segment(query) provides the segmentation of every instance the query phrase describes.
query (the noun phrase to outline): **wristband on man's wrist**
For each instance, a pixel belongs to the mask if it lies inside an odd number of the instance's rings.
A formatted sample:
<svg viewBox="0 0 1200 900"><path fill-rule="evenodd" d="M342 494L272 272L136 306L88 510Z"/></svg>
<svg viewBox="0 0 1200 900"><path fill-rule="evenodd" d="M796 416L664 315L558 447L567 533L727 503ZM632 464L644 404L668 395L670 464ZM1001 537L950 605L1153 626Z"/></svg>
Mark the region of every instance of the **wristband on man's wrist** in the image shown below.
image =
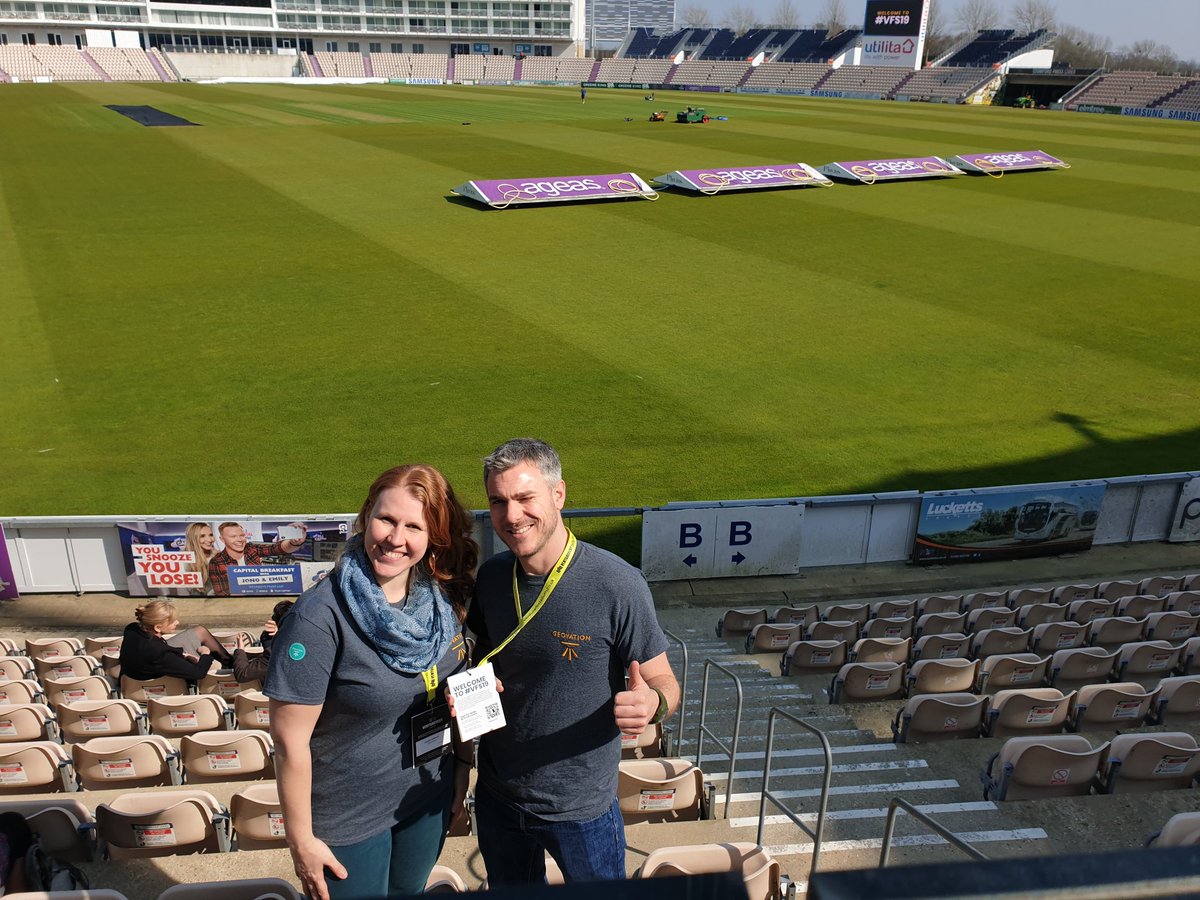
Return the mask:
<svg viewBox="0 0 1200 900"><path fill-rule="evenodd" d="M648 724L660 724L667 716L669 707L664 693L659 689L652 687L659 699L659 703L656 711L654 715L650 720Z"/></svg>

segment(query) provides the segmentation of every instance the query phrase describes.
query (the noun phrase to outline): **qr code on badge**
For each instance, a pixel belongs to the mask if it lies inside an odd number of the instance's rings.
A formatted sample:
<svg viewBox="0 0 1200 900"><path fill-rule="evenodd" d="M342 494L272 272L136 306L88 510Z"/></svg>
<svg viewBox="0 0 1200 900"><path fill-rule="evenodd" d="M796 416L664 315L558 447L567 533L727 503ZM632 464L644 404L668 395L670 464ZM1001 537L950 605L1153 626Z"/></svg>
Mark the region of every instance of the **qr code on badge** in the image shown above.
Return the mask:
<svg viewBox="0 0 1200 900"><path fill-rule="evenodd" d="M485 717L489 722L499 717L501 713L501 711L499 703L489 703L485 709Z"/></svg>

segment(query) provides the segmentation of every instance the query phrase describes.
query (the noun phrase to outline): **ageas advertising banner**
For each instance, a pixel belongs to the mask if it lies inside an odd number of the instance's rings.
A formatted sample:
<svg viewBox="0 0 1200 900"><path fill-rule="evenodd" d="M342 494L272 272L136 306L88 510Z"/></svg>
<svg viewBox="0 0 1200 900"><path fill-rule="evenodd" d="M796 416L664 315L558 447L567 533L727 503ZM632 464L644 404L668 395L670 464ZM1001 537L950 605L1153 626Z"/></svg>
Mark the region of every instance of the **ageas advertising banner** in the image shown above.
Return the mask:
<svg viewBox="0 0 1200 900"><path fill-rule="evenodd" d="M919 69L922 61L928 21L928 0L912 0L908 2L888 2L884 0L867 0L862 41L861 65L902 67Z"/></svg>
<svg viewBox="0 0 1200 900"><path fill-rule="evenodd" d="M269 520L153 521L119 523L117 527L126 568L128 590L131 596L215 596L299 594L322 578L330 571L349 533L350 520Z"/></svg>
<svg viewBox="0 0 1200 900"><path fill-rule="evenodd" d="M8 553L8 549L4 537L3 526L0 524L0 600L10 600L17 599L19 595L15 580L15 576Z"/></svg>
<svg viewBox="0 0 1200 900"><path fill-rule="evenodd" d="M1168 539L1171 542L1187 542L1200 540L1200 477L1193 477L1182 485L1179 499L1177 504Z"/></svg>
<svg viewBox="0 0 1200 900"><path fill-rule="evenodd" d="M1019 558L1082 551L1091 547L1102 507L1106 485L1102 483L1083 483L1016 490L932 492L923 495L913 556L914 562L925 564L953 561L976 561Z"/></svg>

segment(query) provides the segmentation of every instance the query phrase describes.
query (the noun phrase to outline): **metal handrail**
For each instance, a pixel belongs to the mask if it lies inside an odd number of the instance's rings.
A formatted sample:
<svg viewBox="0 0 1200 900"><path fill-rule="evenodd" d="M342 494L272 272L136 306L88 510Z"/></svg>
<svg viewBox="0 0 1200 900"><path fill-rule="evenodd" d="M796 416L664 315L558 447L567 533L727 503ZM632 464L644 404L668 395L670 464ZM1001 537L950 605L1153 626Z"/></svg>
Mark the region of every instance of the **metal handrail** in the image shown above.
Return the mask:
<svg viewBox="0 0 1200 900"><path fill-rule="evenodd" d="M674 727L674 732L678 737L668 742L667 753L672 756L679 756L679 751L682 745L682 739L684 732L687 698L689 659L689 653L686 643L679 637L670 631L664 630L665 635L678 643L682 651L683 660L682 667L682 676L680 680L680 699L678 709L678 719ZM697 752L696 765L699 766L699 756Z"/></svg>
<svg viewBox="0 0 1200 900"><path fill-rule="evenodd" d="M810 884L818 865L827 810L833 764L831 747L825 734L815 727L783 709L772 707L768 714L767 740L764 756L762 787L756 843L763 847L766 805L768 800L813 840L813 849L810 862L809 875ZM815 735L821 743L824 766L815 830L811 828L802 821L797 814L783 804L781 800L769 790L769 778L776 720L777 716L782 716Z"/></svg>
<svg viewBox="0 0 1200 900"><path fill-rule="evenodd" d="M742 685L739 678L733 671L709 658L705 662L699 718L696 758L697 766L701 763L704 737L706 733L729 758L729 769L727 777L724 816L727 820L732 795L737 748L740 736L741 716L744 698ZM714 668L722 672L733 680L737 693L732 743L728 747L705 725L710 668Z"/></svg>
<svg viewBox="0 0 1200 900"><path fill-rule="evenodd" d="M879 868L887 867L898 811L901 809L921 822L934 832L973 858L984 861L990 859L986 855L908 802L896 796L889 803L887 819L881 849Z"/></svg>

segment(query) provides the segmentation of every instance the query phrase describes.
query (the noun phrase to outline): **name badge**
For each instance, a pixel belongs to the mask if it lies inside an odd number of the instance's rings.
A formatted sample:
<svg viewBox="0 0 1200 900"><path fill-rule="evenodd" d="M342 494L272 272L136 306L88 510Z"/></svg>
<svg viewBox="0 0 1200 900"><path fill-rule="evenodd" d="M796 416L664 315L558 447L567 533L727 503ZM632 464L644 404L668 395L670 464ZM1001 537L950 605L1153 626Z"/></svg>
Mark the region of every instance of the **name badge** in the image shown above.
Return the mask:
<svg viewBox="0 0 1200 900"><path fill-rule="evenodd" d="M451 750L451 718L448 705L441 704L423 712L414 714L411 719L411 734L414 765L419 766L436 759Z"/></svg>
<svg viewBox="0 0 1200 900"><path fill-rule="evenodd" d="M455 703L455 716L460 740L467 741L483 734L503 728L506 724L491 662L450 676L446 681Z"/></svg>

